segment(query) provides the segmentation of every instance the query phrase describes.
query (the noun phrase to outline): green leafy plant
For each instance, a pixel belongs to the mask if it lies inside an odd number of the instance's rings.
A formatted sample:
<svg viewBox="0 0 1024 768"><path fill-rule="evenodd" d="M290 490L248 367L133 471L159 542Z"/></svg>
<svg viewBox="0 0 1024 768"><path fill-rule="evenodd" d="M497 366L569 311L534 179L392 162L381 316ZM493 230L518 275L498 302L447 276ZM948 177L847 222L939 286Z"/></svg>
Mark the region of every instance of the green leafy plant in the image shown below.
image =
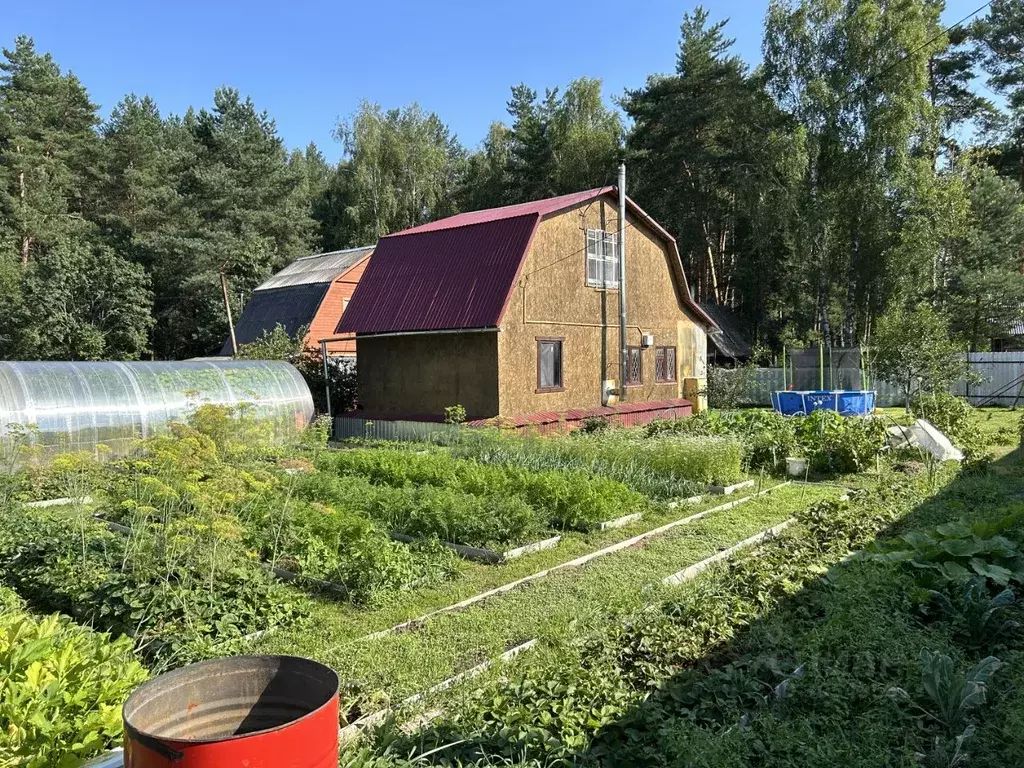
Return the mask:
<svg viewBox="0 0 1024 768"><path fill-rule="evenodd" d="M955 631L966 639L971 648L981 648L990 646L1009 628L1010 623L1005 617L1006 609L1014 603L1015 597L1013 590L1009 588L1004 589L994 596L990 596L985 577L976 577L969 580L950 596L944 592L935 590L928 591L931 601L947 619L953 622Z"/></svg>
<svg viewBox="0 0 1024 768"><path fill-rule="evenodd" d="M19 610L0 610L0 724L0 765L25 768L78 766L82 761L118 744L122 733L121 704L134 687L146 679L147 673L133 654L131 641L123 636L113 641L110 636L86 629L61 616L33 617Z"/></svg>
<svg viewBox="0 0 1024 768"><path fill-rule="evenodd" d="M925 718L942 726L950 736L961 730L971 712L985 703L989 680L1001 665L999 659L990 656L983 659L964 673L957 672L952 658L940 652L923 649L919 657L923 697L916 699L905 690L897 687L890 689L890 695L896 700L910 703Z"/></svg>
<svg viewBox="0 0 1024 768"><path fill-rule="evenodd" d="M456 404L451 406L445 407L444 412L444 417L445 423L456 425L466 422L467 414L465 407L460 404Z"/></svg>
<svg viewBox="0 0 1024 768"><path fill-rule="evenodd" d="M940 586L947 581L966 582L976 575L1003 586L1024 581L1024 556L1017 542L998 534L1017 521L1013 516L994 523L975 523L953 522L944 524L930 531L913 531L902 536L900 540L878 556L888 561L904 563L915 569L924 585L930 587Z"/></svg>

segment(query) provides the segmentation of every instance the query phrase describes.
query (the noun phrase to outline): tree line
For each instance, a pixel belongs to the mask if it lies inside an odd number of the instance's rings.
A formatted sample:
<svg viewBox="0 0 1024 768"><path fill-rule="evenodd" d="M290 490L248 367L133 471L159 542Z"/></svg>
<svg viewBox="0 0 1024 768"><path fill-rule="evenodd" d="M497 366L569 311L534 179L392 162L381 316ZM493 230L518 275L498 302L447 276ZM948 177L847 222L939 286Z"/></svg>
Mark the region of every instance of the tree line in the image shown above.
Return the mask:
<svg viewBox="0 0 1024 768"><path fill-rule="evenodd" d="M630 195L676 237L696 298L734 308L762 345L867 343L884 312L925 305L944 317L952 333L977 350L1009 331L1024 307L1024 6L1017 0L993 0L984 14L947 29L940 20L942 0L771 0L765 20L761 63L754 69L732 52L726 21L713 21L702 7L683 17L675 72L659 75L607 102L600 81L584 77L542 94L522 84L511 88L507 120L494 122L477 148L465 147L440 117L414 104L393 110L366 101L334 130L343 158L331 164L313 143L301 150L286 148L271 117L231 87L216 90L212 105L169 116L148 96L127 95L103 121L85 86L24 35L3 51L0 74L0 355L9 359L173 359L210 354L220 348L227 331L221 276L236 316L255 285L299 255L373 243L382 235L463 210L509 204L613 183L619 160L628 162Z"/></svg>

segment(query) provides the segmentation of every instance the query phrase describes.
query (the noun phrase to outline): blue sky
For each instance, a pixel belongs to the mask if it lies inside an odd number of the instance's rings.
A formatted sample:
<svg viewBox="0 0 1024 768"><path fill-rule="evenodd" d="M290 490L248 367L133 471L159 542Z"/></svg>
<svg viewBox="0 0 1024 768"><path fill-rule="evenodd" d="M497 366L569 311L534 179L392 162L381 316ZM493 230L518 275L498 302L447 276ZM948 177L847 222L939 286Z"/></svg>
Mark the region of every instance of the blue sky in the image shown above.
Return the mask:
<svg viewBox="0 0 1024 768"><path fill-rule="evenodd" d="M34 37L39 50L52 53L61 66L77 73L104 114L128 92L153 95L165 114L210 104L214 88L228 84L249 95L276 120L281 135L291 148L315 141L332 160L341 153L330 133L338 118L350 116L364 98L390 108L415 101L440 115L469 147L477 145L494 119L503 119L510 86L522 81L539 91L584 75L603 79L606 97L642 84L649 73L672 71L682 15L698 3L654 0L626 3L603 0L547 0L428 2L315 2L311 0L228 2L220 0L105 0L101 2L34 0L26 4L7 1L0 17L0 43L9 47L20 32ZM731 18L727 31L736 39L736 50L753 64L759 59L762 25L767 0L704 0L714 19ZM981 0L947 0L946 23L955 22L981 5Z"/></svg>

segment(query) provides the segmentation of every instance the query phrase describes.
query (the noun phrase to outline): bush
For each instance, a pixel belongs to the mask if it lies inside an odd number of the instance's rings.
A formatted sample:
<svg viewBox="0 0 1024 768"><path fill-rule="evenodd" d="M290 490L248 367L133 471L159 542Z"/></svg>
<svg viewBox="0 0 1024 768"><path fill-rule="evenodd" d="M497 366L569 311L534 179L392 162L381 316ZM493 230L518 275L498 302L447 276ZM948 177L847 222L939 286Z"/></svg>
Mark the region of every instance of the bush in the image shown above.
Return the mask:
<svg viewBox="0 0 1024 768"><path fill-rule="evenodd" d="M122 735L121 705L132 689L146 679L147 673L133 655L131 641L123 636L114 641L107 635L91 631L57 615L38 619L18 610L0 610L0 724L0 765L39 768L46 766L72 766L118 744Z"/></svg>
<svg viewBox="0 0 1024 768"><path fill-rule="evenodd" d="M443 539L442 531L458 530L461 535L482 542L481 536L501 536L510 538L488 538L483 540L503 543L520 542L535 537L548 525L585 530L605 520L640 510L645 503L644 497L617 481L580 470L564 469L557 471L528 469L513 463L481 463L439 452L421 454L395 449L344 450L321 457L318 466L324 471L367 478L370 482L401 488L428 486L453 490L479 498L456 500L455 496L448 497L448 503L455 505L449 514L443 508L427 513L421 507L417 515L422 521L432 515L437 527L436 534ZM473 526L466 526L467 515L480 517L481 521ZM509 505L506 499L520 499L527 505ZM385 519L394 524L399 523L396 512ZM408 504L425 499L414 494ZM566 446L574 443L573 438L564 438ZM475 505L479 512L467 513ZM462 544L472 542L448 538ZM407 511L402 519L409 520Z"/></svg>
<svg viewBox="0 0 1024 768"><path fill-rule="evenodd" d="M862 471L868 468L875 457L885 446L886 432L881 420L856 417L844 417L831 410L818 410L804 417L797 417L796 428L797 444L815 471L825 474L848 474Z"/></svg>
<svg viewBox="0 0 1024 768"><path fill-rule="evenodd" d="M966 400L946 392L917 393L911 400L911 410L915 418L926 419L953 441L959 443L970 436L972 429L971 420L973 409Z"/></svg>
<svg viewBox="0 0 1024 768"><path fill-rule="evenodd" d="M272 626L293 624L303 613L293 594L276 584L265 571L240 556L226 541L215 549L183 526L156 536L141 528L130 538L114 533L84 513L72 516L53 510L8 509L0 511L0 580L12 584L35 607L49 611L58 611L114 634L132 636L136 648L158 668L186 663L213 655L216 645Z"/></svg>

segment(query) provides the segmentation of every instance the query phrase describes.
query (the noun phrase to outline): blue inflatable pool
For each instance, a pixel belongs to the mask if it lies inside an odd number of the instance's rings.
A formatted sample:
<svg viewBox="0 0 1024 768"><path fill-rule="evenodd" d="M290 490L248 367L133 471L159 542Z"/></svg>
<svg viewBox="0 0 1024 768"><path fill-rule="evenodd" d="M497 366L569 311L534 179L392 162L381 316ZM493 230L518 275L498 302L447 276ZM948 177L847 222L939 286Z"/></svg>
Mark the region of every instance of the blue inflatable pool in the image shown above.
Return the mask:
<svg viewBox="0 0 1024 768"><path fill-rule="evenodd" d="M805 415L817 410L827 409L835 411L844 416L864 416L874 412L876 392L864 390L820 390L816 391L777 391L771 393L772 408L783 415Z"/></svg>

